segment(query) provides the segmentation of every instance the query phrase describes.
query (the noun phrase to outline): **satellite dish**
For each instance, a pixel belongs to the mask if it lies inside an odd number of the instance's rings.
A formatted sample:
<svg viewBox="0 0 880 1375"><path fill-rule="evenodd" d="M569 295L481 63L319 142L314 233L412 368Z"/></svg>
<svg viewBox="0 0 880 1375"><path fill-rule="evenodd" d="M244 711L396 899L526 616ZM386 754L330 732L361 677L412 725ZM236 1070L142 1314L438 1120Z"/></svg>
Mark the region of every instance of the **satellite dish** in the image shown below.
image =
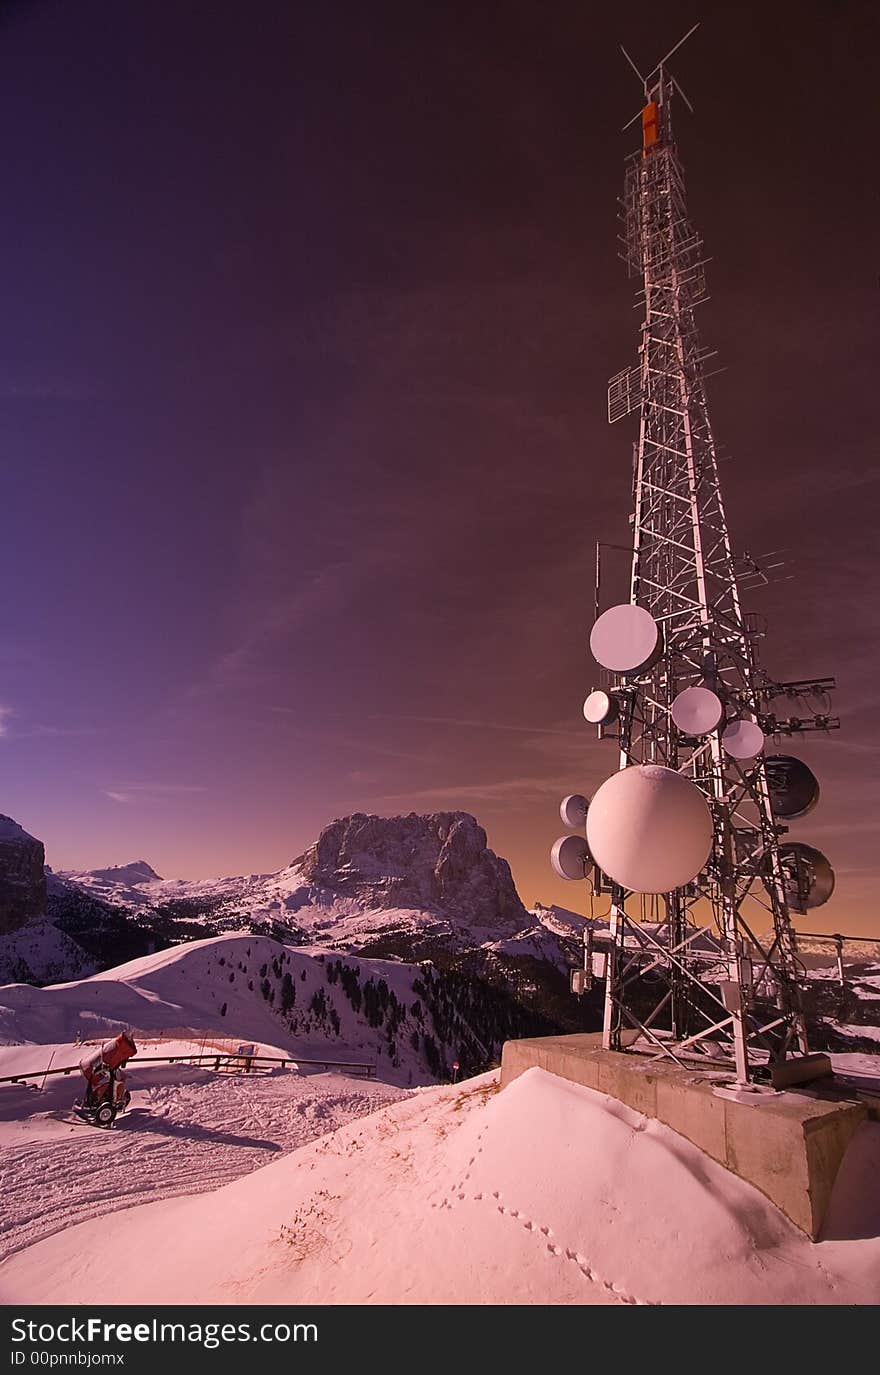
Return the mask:
<svg viewBox="0 0 880 1375"><path fill-rule="evenodd" d="M586 866L589 860L589 852L587 843L583 837L575 834L570 834L556 840L552 848L550 857L552 867L559 877L568 880L583 880L586 875Z"/></svg>
<svg viewBox="0 0 880 1375"><path fill-rule="evenodd" d="M560 805L560 817L564 824L572 829L579 830L583 828L586 820L588 801L583 795L576 794L565 797Z"/></svg>
<svg viewBox="0 0 880 1375"><path fill-rule="evenodd" d="M835 875L828 859L818 850L798 841L779 847L779 854L787 903L790 909L802 915L810 909L823 905L832 895L835 885Z"/></svg>
<svg viewBox="0 0 880 1375"><path fill-rule="evenodd" d="M708 734L716 730L722 719L724 711L722 702L715 692L703 686L691 686L678 693L672 704L671 711L672 719L678 730L687 735L694 736Z"/></svg>
<svg viewBox="0 0 880 1375"><path fill-rule="evenodd" d="M642 607L630 604L623 604L607 609L595 622L590 637L590 649L595 659L603 667L618 674L636 674L651 666L661 656L663 646L660 628L651 615Z"/></svg>
<svg viewBox="0 0 880 1375"><path fill-rule="evenodd" d="M820 792L819 784L811 769L799 758L783 755L773 755L765 758L765 770L774 815L786 819L794 819L804 816L813 809L819 800Z"/></svg>
<svg viewBox="0 0 880 1375"><path fill-rule="evenodd" d="M725 729L722 736L722 743L729 756L737 760L743 760L754 758L763 750L765 742L764 734L756 723L747 719L739 719L731 722Z"/></svg>
<svg viewBox="0 0 880 1375"><path fill-rule="evenodd" d="M665 894L690 882L703 870L712 848L713 822L706 800L694 783L679 773L658 764L626 767L603 783L591 801L586 826L589 850L601 870L630 891Z"/></svg>
<svg viewBox="0 0 880 1375"><path fill-rule="evenodd" d="M589 723L597 725L607 725L616 720L619 714L619 705L617 699L608 693L601 690L594 690L587 697L584 703L583 710L584 717Z"/></svg>

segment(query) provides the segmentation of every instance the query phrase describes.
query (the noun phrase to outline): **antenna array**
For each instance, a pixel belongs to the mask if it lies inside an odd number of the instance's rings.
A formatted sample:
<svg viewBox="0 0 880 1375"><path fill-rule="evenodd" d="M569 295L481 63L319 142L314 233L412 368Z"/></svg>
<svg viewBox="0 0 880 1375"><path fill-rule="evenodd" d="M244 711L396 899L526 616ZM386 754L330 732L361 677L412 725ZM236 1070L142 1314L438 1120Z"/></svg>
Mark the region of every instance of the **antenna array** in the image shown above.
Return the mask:
<svg viewBox="0 0 880 1375"><path fill-rule="evenodd" d="M798 988L803 971L789 914L826 901L835 882L827 859L809 846L782 842L788 820L815 805L819 786L803 761L767 752L768 738L839 726L827 700L832 678L776 683L758 666L759 621L742 610L739 581L758 586L767 576L755 559L736 560L728 533L705 385L708 352L699 341L695 308L707 298L703 244L689 217L684 177L673 134L671 105L676 94L691 106L667 65L693 28L645 78L625 55L643 85L642 146L627 162L621 212L621 253L643 309L638 363L612 377L607 391L610 423L635 413L640 431L633 452L633 511L629 602L597 614L590 645L603 673L584 706L586 719L619 745L619 768L586 807L586 844L554 847L554 868L568 877L583 870L611 899L608 941L593 946L579 989L596 973L606 977L604 1040L605 1048L637 1050L684 1065L732 1063L742 1084L809 1050ZM777 699L819 702L787 716L770 708ZM568 825L581 814L570 797L562 816Z"/></svg>

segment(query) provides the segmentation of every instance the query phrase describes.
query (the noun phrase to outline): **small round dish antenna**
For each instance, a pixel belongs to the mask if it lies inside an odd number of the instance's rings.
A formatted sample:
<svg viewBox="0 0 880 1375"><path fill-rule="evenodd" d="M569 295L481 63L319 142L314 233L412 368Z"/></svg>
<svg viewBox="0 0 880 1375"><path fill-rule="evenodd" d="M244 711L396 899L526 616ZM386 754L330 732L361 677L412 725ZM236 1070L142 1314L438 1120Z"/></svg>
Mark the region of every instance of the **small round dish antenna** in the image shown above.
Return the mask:
<svg viewBox="0 0 880 1375"><path fill-rule="evenodd" d="M641 607L627 603L609 608L596 621L590 634L590 649L595 659L602 667L619 674L636 674L648 668L660 658L663 646L660 628L648 611Z"/></svg>
<svg viewBox="0 0 880 1375"><path fill-rule="evenodd" d="M625 767L602 784L591 801L586 826L589 850L601 870L628 890L649 893L667 893L692 881L704 867L713 845L713 823L706 799L693 782L675 771L655 764Z"/></svg>
<svg viewBox="0 0 880 1375"><path fill-rule="evenodd" d="M587 815L588 801L583 795L575 794L564 797L559 809L562 822L573 830L580 830L584 827Z"/></svg>
<svg viewBox="0 0 880 1375"><path fill-rule="evenodd" d="M583 880L586 876L586 867L589 860L589 852L587 843L583 837L575 834L570 834L557 839L552 848L550 858L552 867L559 877L568 880Z"/></svg>
<svg viewBox="0 0 880 1375"><path fill-rule="evenodd" d="M779 847L779 855L787 903L790 909L802 915L810 909L823 905L832 895L835 885L835 875L830 863L823 853L799 841Z"/></svg>
<svg viewBox="0 0 880 1375"><path fill-rule="evenodd" d="M764 734L756 723L747 719L740 719L730 722L723 732L722 741L725 750L730 757L739 760L754 758L763 750L765 742Z"/></svg>
<svg viewBox="0 0 880 1375"><path fill-rule="evenodd" d="M674 724L682 733L691 736L698 736L710 733L717 729L723 717L723 704L715 692L703 686L696 685L686 688L677 694L672 704L671 713Z"/></svg>
<svg viewBox="0 0 880 1375"><path fill-rule="evenodd" d="M774 815L787 820L795 819L804 816L813 809L819 800L820 790L818 781L807 764L798 758L784 755L772 755L765 758L765 770Z"/></svg>
<svg viewBox="0 0 880 1375"><path fill-rule="evenodd" d="M617 699L607 692L600 690L594 690L587 697L584 703L583 712L586 721L591 724L604 726L613 723L619 715L619 705Z"/></svg>

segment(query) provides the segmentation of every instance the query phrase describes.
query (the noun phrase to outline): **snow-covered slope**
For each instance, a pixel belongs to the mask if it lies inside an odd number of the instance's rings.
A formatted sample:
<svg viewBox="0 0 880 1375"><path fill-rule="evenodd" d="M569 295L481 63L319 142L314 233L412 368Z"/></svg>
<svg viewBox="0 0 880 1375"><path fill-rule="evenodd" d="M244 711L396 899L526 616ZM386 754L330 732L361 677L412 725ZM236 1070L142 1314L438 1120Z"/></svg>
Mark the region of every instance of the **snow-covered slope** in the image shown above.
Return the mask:
<svg viewBox="0 0 880 1375"><path fill-rule="evenodd" d="M98 968L98 962L69 937L46 918L38 918L0 936L0 984L27 981L46 983L61 979L89 975Z"/></svg>
<svg viewBox="0 0 880 1375"><path fill-rule="evenodd" d="M37 988L19 983L0 988L0 1045L31 1043L37 1057L41 1046L97 1037L123 1029L166 1038L211 1033L273 1044L300 1056L376 1063L378 1076L390 1082L405 1084L449 1077L455 1059L465 1073L498 1057L503 1040L517 1030L505 1019L505 1004L495 1005L491 990L481 991L425 966L342 955L312 947L307 950L288 947L266 937L229 935L177 946L78 981Z"/></svg>
<svg viewBox="0 0 880 1375"><path fill-rule="evenodd" d="M56 1232L88 1220L152 1201L213 1190L325 1133L406 1095L407 1090L338 1073L259 1072L247 1074L221 1074L193 1064L148 1064L135 1060L130 1067L131 1106L111 1133L93 1129L72 1116L71 1106L82 1085L78 1077L48 1077L43 1081L0 1086L0 1147L2 1151L3 1188L0 1192L0 1260ZM0 1052L0 1075L32 1067L33 1048ZM76 1063L83 1053L82 1047L57 1047L54 1064ZM141 1049L150 1055L183 1051L186 1046L150 1044ZM199 1042L189 1048L196 1053L204 1047Z"/></svg>
<svg viewBox="0 0 880 1375"><path fill-rule="evenodd" d="M0 1297L6 1303L83 1303L100 1296L129 1303L524 1304L634 1305L639 1304L876 1304L880 1299L880 1208L874 1180L880 1164L880 1123L862 1124L842 1163L821 1242L812 1244L760 1194L657 1121L649 1120L606 1097L533 1069L497 1095L490 1076L452 1088L428 1090L319 1139L209 1195L174 1199L73 1226L12 1257L0 1270ZM142 1263L151 1254L163 1256L162 1266Z"/></svg>

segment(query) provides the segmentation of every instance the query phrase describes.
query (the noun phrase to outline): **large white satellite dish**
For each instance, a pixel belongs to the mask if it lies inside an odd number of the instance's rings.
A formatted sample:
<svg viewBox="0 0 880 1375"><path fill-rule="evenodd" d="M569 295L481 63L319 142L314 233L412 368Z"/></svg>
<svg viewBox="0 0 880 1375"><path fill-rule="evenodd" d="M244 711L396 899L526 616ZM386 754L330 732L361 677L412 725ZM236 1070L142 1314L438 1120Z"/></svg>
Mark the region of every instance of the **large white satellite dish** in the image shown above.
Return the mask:
<svg viewBox="0 0 880 1375"><path fill-rule="evenodd" d="M650 893L667 893L692 881L704 867L712 849L713 823L706 799L693 782L673 770L656 764L626 767L603 783L592 799L587 816L586 831L590 853L601 870L629 890Z"/></svg>
<svg viewBox="0 0 880 1375"><path fill-rule="evenodd" d="M724 711L722 702L715 692L703 686L696 685L684 689L678 693L672 704L671 713L674 724L683 734L694 736L708 734L717 729L723 717Z"/></svg>
<svg viewBox="0 0 880 1375"><path fill-rule="evenodd" d="M586 868L589 858L588 844L583 837L575 834L570 834L556 840L552 848L550 857L552 867L559 877L568 880L583 880L586 875Z"/></svg>
<svg viewBox="0 0 880 1375"><path fill-rule="evenodd" d="M722 736L722 744L730 757L739 760L754 758L763 750L765 742L764 734L756 723L747 719L739 719L731 722L725 729Z"/></svg>
<svg viewBox="0 0 880 1375"><path fill-rule="evenodd" d="M588 800L582 795L576 794L565 797L560 805L560 817L565 825L575 830L581 830L584 826L587 814Z"/></svg>
<svg viewBox="0 0 880 1375"><path fill-rule="evenodd" d="M617 699L607 692L600 690L593 690L587 697L584 703L583 710L584 717L590 724L601 725L608 725L618 718L619 708Z"/></svg>
<svg viewBox="0 0 880 1375"><path fill-rule="evenodd" d="M662 639L660 628L648 611L636 605L624 604L607 609L596 621L590 634L590 649L595 659L603 667L618 674L635 674L651 666L662 654Z"/></svg>

